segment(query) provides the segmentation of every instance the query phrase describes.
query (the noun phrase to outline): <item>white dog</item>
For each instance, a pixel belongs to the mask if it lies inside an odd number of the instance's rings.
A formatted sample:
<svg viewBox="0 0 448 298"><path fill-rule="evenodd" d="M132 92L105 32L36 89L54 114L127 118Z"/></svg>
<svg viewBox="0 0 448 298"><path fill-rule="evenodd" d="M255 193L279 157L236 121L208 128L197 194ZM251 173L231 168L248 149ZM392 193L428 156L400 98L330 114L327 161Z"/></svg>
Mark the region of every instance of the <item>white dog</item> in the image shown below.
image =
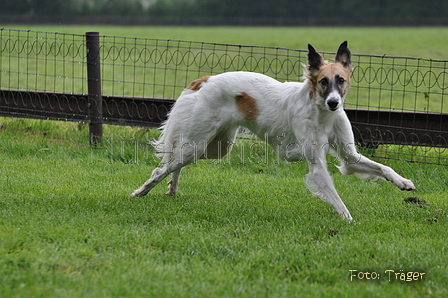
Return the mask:
<svg viewBox="0 0 448 298"><path fill-rule="evenodd" d="M351 54L345 42L340 45L333 64L327 61L309 44L308 63L303 76L307 79L302 83L296 82L287 82L283 83L262 74L246 72L231 72L201 78L192 82L182 93L172 109L164 126L160 139L153 143L163 159L159 167L154 170L150 179L130 196L144 196L168 175L172 173L168 194L172 195L177 192L181 168L201 158L221 158L230 152L234 143L238 127L243 125L271 145L279 158L289 161L307 160L309 171L305 180L311 192L330 204L344 219L352 220L351 215L337 193L327 167L326 155L329 151L340 160L339 170L344 175L355 174L362 178L380 178L391 182L404 191L416 189L411 181L402 177L391 168L370 160L356 152L351 125L343 109L343 104L350 85L350 75L352 71Z"/></svg>

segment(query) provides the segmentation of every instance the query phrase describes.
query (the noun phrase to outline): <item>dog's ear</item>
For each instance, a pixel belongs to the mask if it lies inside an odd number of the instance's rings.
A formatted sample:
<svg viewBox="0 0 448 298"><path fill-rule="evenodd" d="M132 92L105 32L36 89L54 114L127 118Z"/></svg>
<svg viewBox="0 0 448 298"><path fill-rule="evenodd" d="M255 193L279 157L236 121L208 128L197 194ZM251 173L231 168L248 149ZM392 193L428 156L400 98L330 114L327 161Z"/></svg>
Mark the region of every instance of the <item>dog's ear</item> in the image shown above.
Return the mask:
<svg viewBox="0 0 448 298"><path fill-rule="evenodd" d="M351 53L347 46L348 46L348 42L346 41L344 41L339 47L335 58L335 62L340 63L345 67L350 69L350 72L353 68L353 66L351 60Z"/></svg>
<svg viewBox="0 0 448 298"><path fill-rule="evenodd" d="M320 67L324 64L324 60L323 58L315 49L311 44L308 44L308 57L309 71L312 72L312 71L320 69Z"/></svg>

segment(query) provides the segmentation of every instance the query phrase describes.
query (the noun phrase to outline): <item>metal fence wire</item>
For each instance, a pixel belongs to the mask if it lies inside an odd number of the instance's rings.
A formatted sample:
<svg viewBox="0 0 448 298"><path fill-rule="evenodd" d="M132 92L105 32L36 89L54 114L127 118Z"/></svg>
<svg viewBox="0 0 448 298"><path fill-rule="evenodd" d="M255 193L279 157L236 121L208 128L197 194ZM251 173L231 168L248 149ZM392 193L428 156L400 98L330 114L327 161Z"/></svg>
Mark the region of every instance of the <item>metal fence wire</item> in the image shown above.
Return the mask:
<svg viewBox="0 0 448 298"><path fill-rule="evenodd" d="M103 123L124 125L157 127L164 120L173 102L190 82L204 75L211 75L229 71L252 71L266 74L282 81L297 81L301 78L308 51L271 47L247 46L200 42L107 36L99 36L99 50L101 78ZM356 139L366 155L448 165L448 106L445 102L448 85L447 61L430 60L413 58L364 55L353 55L352 59L355 66L352 76L352 87L346 100L346 111L352 123ZM89 122L89 84L87 56L86 35L4 29L0 29L0 115L7 116ZM335 53L322 53L327 60L333 59Z"/></svg>

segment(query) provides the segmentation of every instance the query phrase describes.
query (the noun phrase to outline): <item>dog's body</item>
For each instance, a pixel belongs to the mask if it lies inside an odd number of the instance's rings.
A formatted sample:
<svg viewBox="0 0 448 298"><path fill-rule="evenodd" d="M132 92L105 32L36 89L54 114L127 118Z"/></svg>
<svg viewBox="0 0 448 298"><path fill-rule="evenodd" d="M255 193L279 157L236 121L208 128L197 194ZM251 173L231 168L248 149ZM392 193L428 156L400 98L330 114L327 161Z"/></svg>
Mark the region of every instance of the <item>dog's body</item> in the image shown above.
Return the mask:
<svg viewBox="0 0 448 298"><path fill-rule="evenodd" d="M247 72L231 72L209 77L204 77L194 81L183 92L175 104L163 129L163 133L155 145L163 159L160 167L154 170L150 179L141 187L134 192L131 196L143 196L168 175L172 173L168 194L173 194L177 192L180 171L182 167L194 162L199 158L221 158L231 151L239 127L244 126L271 145L280 159L290 161L307 160L310 172L306 176L306 183L313 193L329 203L343 218L351 220L351 215L337 193L327 169L326 155L329 151L340 160L340 172L344 174L356 174L362 178L379 178L390 181L403 190L411 190L415 188L411 181L402 177L389 167L374 162L356 152L351 125L342 107L347 92L350 86L350 74L352 70L351 55L345 41L339 48L334 63L329 63L309 44L308 65L305 72L306 79L303 83L293 82L282 83L265 75Z"/></svg>

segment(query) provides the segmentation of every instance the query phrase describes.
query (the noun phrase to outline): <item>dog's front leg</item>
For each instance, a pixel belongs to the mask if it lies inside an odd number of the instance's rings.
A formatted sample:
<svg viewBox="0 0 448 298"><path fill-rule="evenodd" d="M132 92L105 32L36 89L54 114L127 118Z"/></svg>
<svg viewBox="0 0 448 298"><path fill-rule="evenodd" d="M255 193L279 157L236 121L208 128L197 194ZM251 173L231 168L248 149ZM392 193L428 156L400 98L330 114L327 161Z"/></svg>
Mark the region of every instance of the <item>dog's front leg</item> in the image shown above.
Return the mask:
<svg viewBox="0 0 448 298"><path fill-rule="evenodd" d="M362 155L358 153L358 158L352 160L347 163L341 163L340 171L344 174L354 174L362 178L380 178L384 180L389 181L396 185L399 189L408 191L416 189L412 181L403 177L397 173L391 168L389 167L373 161Z"/></svg>
<svg viewBox="0 0 448 298"><path fill-rule="evenodd" d="M372 178L379 178L391 182L401 189L409 191L415 189L415 187L411 180L405 178L396 173L392 168L371 160L357 152L355 146L352 144L345 144L343 147L341 143L342 151L340 148L338 156L341 160L341 164L339 167L340 172L346 175L354 174L361 178L367 179Z"/></svg>
<svg viewBox="0 0 448 298"><path fill-rule="evenodd" d="M331 141L333 154L337 156L340 161L340 166L338 167L341 173L345 175L350 175L354 174L359 177L364 179L375 178L380 178L389 181L393 183L402 190L414 190L415 187L411 180L404 178L398 174L391 168L371 160L357 152L351 125L345 113L340 113L334 124L334 131L335 133Z"/></svg>
<svg viewBox="0 0 448 298"><path fill-rule="evenodd" d="M324 161L321 160L316 162L309 162L309 173L305 177L305 181L308 187L314 195L319 197L330 204L338 214L340 214L343 218L348 220L352 220L352 216L339 196L335 188L332 178L328 172L326 164Z"/></svg>

